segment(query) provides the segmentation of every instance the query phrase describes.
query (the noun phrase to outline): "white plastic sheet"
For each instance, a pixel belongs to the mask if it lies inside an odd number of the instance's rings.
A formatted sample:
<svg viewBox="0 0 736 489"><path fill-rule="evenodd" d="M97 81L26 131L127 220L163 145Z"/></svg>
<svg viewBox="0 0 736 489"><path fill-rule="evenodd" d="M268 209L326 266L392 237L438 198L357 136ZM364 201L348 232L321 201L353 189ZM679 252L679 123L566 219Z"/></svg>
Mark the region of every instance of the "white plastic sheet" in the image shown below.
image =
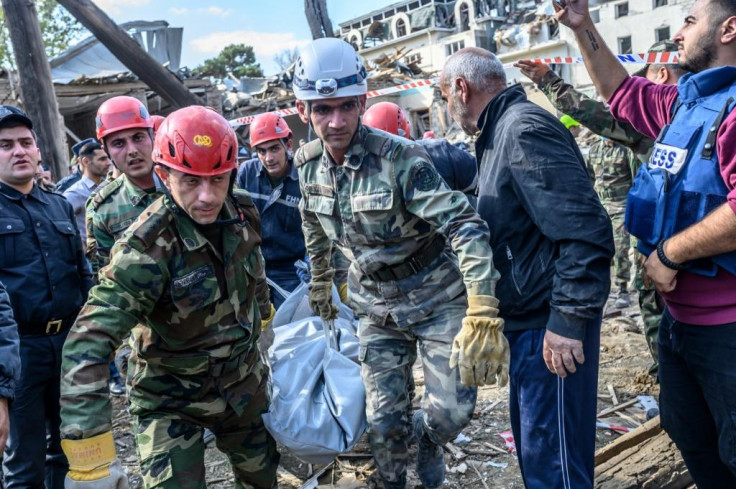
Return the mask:
<svg viewBox="0 0 736 489"><path fill-rule="evenodd" d="M277 312L272 325L274 339L266 357L271 368L271 407L263 417L267 428L275 439L301 460L311 463L327 464L337 455L350 450L365 432L365 391L360 377L359 348L353 312L346 306L341 304L336 290L333 286L333 300L340 310L339 318L324 325L319 317L313 316L308 304L307 284L302 284L290 295Z"/></svg>

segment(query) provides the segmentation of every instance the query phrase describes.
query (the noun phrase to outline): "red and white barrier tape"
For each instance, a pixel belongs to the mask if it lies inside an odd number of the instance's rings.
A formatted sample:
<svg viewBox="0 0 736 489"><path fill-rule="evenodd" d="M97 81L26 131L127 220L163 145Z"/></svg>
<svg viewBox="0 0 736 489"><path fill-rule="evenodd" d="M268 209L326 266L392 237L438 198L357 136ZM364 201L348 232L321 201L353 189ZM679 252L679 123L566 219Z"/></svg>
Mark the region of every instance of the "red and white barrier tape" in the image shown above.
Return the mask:
<svg viewBox="0 0 736 489"><path fill-rule="evenodd" d="M650 52L634 54L616 55L620 62L624 64L661 64L676 63L678 58L677 52ZM367 92L367 98L371 98L400 92L413 89L429 87L439 82L439 78L417 80L395 86ZM552 57L550 58L534 58L529 60L536 63L553 64L583 64L583 57ZM236 127L250 124L260 113L231 120L229 122L231 126ZM283 117L298 114L297 108L288 108L271 112ZM502 65L507 69L513 67L513 62Z"/></svg>
<svg viewBox="0 0 736 489"><path fill-rule="evenodd" d="M648 53L626 54L615 55L622 64L675 64L678 60L678 52L646 52ZM536 58L529 60L536 63L553 64L581 64L584 62L582 57L552 57L548 58ZM515 62L512 62L502 65L506 68L511 68Z"/></svg>
<svg viewBox="0 0 736 489"><path fill-rule="evenodd" d="M395 86L367 92L367 98L371 98L400 92L416 88L429 87L439 82L439 78L416 80L411 82ZM252 123L253 119L261 114L257 114L238 118L228 122L233 126L246 125ZM271 112L283 117L285 116L297 114L297 108L287 108Z"/></svg>

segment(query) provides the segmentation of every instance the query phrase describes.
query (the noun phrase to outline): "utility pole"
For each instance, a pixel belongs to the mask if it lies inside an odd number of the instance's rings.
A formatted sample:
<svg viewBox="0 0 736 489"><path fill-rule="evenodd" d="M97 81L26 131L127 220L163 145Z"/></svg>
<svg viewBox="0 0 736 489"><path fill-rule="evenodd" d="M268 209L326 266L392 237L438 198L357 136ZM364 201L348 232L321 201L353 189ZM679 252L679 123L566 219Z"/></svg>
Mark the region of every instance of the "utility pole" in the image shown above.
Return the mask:
<svg viewBox="0 0 736 489"><path fill-rule="evenodd" d="M56 0L64 7L83 25L122 63L143 82L147 84L150 88L174 107L179 108L191 105L202 105L203 101L189 91L181 81L171 72L162 66L150 55L130 36L90 0ZM1 0L5 3L10 3L14 0Z"/></svg>
<svg viewBox="0 0 736 489"><path fill-rule="evenodd" d="M60 178L68 174L68 151L66 144L63 119L60 115L52 81L50 68L46 55L36 9L33 0L1 0L18 69L23 106L33 123L42 157L42 161L49 165L55 178Z"/></svg>

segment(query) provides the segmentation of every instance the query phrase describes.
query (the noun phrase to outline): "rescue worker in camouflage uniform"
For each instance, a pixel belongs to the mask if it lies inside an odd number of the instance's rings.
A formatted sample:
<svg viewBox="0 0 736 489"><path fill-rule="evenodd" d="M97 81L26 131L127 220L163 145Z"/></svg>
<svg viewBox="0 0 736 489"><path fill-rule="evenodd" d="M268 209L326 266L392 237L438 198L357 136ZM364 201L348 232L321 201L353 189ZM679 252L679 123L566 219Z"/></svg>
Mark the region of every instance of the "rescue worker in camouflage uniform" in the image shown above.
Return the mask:
<svg viewBox="0 0 736 489"><path fill-rule="evenodd" d="M139 461L146 488L205 488L203 427L215 433L217 447L229 456L238 488L268 489L275 486L279 454L260 416L268 410L267 373L256 344L262 326L272 315L260 250L259 216L248 194L232 188L236 169L237 139L228 122L211 109L193 105L170 114L156 135L155 150L156 171L168 191L148 208L113 247L110 266L101 271L100 284L93 289L64 346L61 389L63 450L71 462L66 489L102 489L127 487L126 479L115 453L109 400L105 382L107 365L117 345L132 330L134 347L130 359L129 390Z"/></svg>
<svg viewBox="0 0 736 489"><path fill-rule="evenodd" d="M417 472L425 488L434 489L443 484L445 467L442 445L457 435L470 420L475 406L477 385L507 383L508 345L502 333L504 322L497 317L498 302L493 296L498 274L493 268L487 228L461 193L449 190L420 145L361 125L360 118L365 109L366 73L362 61L349 44L333 37L315 40L302 50L296 64L293 85L299 116L320 138L302 146L295 156L302 196L300 207L307 250L311 260L310 305L325 321L337 316L331 300L332 275L329 250L336 244L351 261L348 278L351 302L359 319L360 356L365 393L370 445L385 489L405 489L410 426L417 442ZM425 393L421 409L408 419L410 401L407 392L418 347L421 353L425 378ZM455 254L445 251L448 240Z"/></svg>
<svg viewBox="0 0 736 489"><path fill-rule="evenodd" d="M127 229L148 206L162 194L156 186L153 174L153 161L151 157L153 146L153 121L146 108L138 99L127 96L119 96L109 99L99 106L96 118L96 135L117 168L121 171L122 175L110 183L104 184L91 195L87 203L87 257L91 262L94 277L109 261L110 251L114 243L119 240Z"/></svg>
<svg viewBox="0 0 736 489"><path fill-rule="evenodd" d="M654 140L636 131L632 125L627 122L614 119L606 105L587 96L573 88L545 64L519 60L515 65L542 90L557 110L578 119L591 131L629 148L636 158L632 160L635 165L632 169L632 176L636 174L641 163L648 161L654 144ZM635 256L635 275L633 285L638 292L640 309L644 326L645 337L654 361L649 370L651 374L656 375L658 368L657 342L659 325L665 305L652 284L645 284L643 277L643 257L637 252ZM677 65L669 64L649 64L635 74L644 77L657 84L675 85L679 79L686 71ZM663 41L652 45L648 51L677 51L677 45L671 41Z"/></svg>
<svg viewBox="0 0 736 489"><path fill-rule="evenodd" d="M628 284L631 279L629 253L631 249L631 238L624 226L624 221L627 195L633 181L631 171L633 153L627 148L607 138L600 137L590 146L587 157L588 162L594 174L594 189L612 221L615 250L613 263L614 267L614 281L618 289L618 295L614 304L616 308L625 308L630 306L630 300L628 290Z"/></svg>

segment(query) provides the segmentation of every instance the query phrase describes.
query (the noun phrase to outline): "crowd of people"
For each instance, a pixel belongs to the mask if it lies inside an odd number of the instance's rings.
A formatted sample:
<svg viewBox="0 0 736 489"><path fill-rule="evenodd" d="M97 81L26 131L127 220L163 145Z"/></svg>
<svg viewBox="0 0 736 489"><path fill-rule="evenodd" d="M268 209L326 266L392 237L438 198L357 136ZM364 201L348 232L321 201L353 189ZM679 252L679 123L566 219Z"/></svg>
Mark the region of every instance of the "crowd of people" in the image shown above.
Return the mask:
<svg viewBox="0 0 736 489"><path fill-rule="evenodd" d="M438 489L445 481L444 444L458 435L474 414L478 386L509 384L509 413L523 482L526 488L593 488L597 386L602 315L614 282L613 308L630 306L630 285L636 290L653 362L650 372L661 382L661 424L678 447L696 485L702 489L736 488L736 449L733 444L736 397L730 360L736 350L736 47L736 3L730 0L696 0L674 39L653 45L651 51L678 51L679 65L648 65L630 77L600 37L585 0L556 3L558 21L572 30L602 102L578 92L548 65L520 60L516 65L551 100L562 119L530 102L520 84L510 84L497 56L480 48L462 48L446 60L438 86L451 117L475 142L474 155L430 134L417 141L405 111L388 101L366 106L367 73L352 45L335 38L317 39L301 49L292 84L299 118L316 137L297 148L287 120L273 113L258 115L249 127L251 158L241 162L237 136L228 122L212 109L191 105L165 117L152 116L138 99L122 96L107 99L98 109L95 136L72 147L79 169L55 186L41 160L31 119L17 107L0 106L0 450L4 449L2 483L8 488L120 489L128 487L127 476L116 454L110 396L126 394L144 486L154 488L204 488L205 429L229 459L238 488L275 488L280 453L261 416L269 407L269 372L257 342L287 293L306 280L312 312L327 322L336 319L333 286L356 315L369 442L379 483L386 489L406 489L410 445L416 445L416 471L425 489ZM426 391L414 410L412 368L420 360ZM584 158L572 131L582 125L597 136Z"/></svg>

